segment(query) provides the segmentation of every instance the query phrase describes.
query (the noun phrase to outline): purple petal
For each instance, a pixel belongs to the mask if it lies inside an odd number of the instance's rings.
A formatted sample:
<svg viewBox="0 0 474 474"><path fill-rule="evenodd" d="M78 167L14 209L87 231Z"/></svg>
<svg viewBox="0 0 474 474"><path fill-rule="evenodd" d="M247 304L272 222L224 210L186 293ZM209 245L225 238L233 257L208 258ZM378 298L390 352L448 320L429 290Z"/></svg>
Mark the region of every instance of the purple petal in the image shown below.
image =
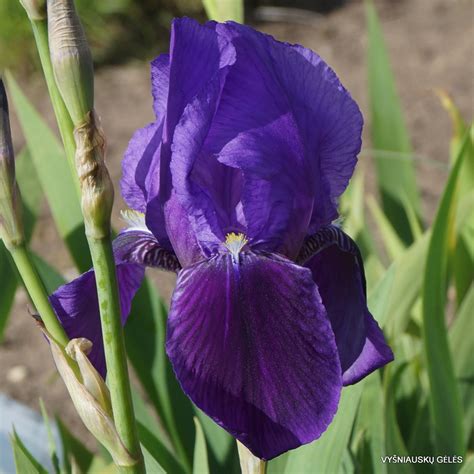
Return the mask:
<svg viewBox="0 0 474 474"><path fill-rule="evenodd" d="M274 240L275 236L265 223L280 218L280 251L291 256L295 255L310 225L315 228L329 223L337 216L336 199L344 189L352 173L361 143L362 116L357 106L330 68L314 53L301 47L281 43L246 26L228 23L217 27L217 32L231 41L237 52L237 60L229 71L210 133L206 143L208 152L217 154L220 162L241 169L245 177L253 178L250 184L245 183L242 200L246 219L251 227L247 234L256 241ZM274 188L269 202L266 183L271 182ZM260 200L258 195L260 187L264 191ZM257 179L263 181L264 185L256 186ZM261 201L266 203L266 213L262 208ZM285 212L281 212L281 206L287 207ZM255 214L256 205L261 212Z"/></svg>
<svg viewBox="0 0 474 474"><path fill-rule="evenodd" d="M142 266L152 267L175 272L182 268L175 253L162 247L152 233L148 231L136 229L129 229L120 233L114 241L114 254L117 262L137 263Z"/></svg>
<svg viewBox="0 0 474 474"><path fill-rule="evenodd" d="M152 183L149 194L147 209L147 223L161 242L162 237L157 233L165 222L168 236L182 263L187 264L202 258L202 251L195 236L196 217L189 214L188 201L182 195L182 190L174 192L171 174L171 145L177 124L182 118L185 109L197 95L206 96L209 89L213 87L213 79L234 60L233 48L215 33L215 23L209 23L203 26L191 19L184 18L173 21L170 50L170 83L159 169L155 167L150 173L159 181L159 186ZM177 168L185 173L190 169L189 163L181 162L181 157L178 157Z"/></svg>
<svg viewBox="0 0 474 474"><path fill-rule="evenodd" d="M124 199L130 208L141 212L145 211L148 198L148 192L150 185L150 179L157 180L158 182L153 182L155 189L159 188L159 176L149 176L149 172L152 167L159 166L159 159L161 151L161 143L168 96L170 68L169 61L169 55L163 54L151 62L151 75L152 93L154 100L154 110L156 117L156 121L144 128L138 130L133 136L125 153L122 165L121 191Z"/></svg>
<svg viewBox="0 0 474 474"><path fill-rule="evenodd" d="M170 59L169 54L162 54L151 62L151 75L152 93L154 101L153 106L156 118L160 121L163 120L166 112L168 98L170 75Z"/></svg>
<svg viewBox="0 0 474 474"><path fill-rule="evenodd" d="M58 288L50 297L51 303L69 338L85 337L93 342L93 347L89 357L96 369L105 377L106 367L102 336L95 276L94 270L90 270L73 281ZM160 246L150 231L143 230L123 231L114 242L114 251L120 299L122 323L125 324L129 314L133 297L140 286L144 275L144 266L152 266L174 271L180 268L179 263L175 255Z"/></svg>
<svg viewBox="0 0 474 474"><path fill-rule="evenodd" d="M120 183L121 193L128 206L132 209L141 212L145 212L148 198L148 187L151 176L158 182L153 184L159 188L159 177L151 175L149 170L153 167L159 167L159 163L163 128L162 123L155 122L143 128L136 131L132 137L129 143L122 162L122 175Z"/></svg>
<svg viewBox="0 0 474 474"><path fill-rule="evenodd" d="M208 257L218 251L219 247L225 238L217 210L218 201L214 201L212 195L192 175L200 174L202 182L211 184L211 188L219 176L210 174L218 169L211 160L200 159L200 166L197 165L198 159L202 158L201 151L214 116L222 85L225 80L225 73L216 75L204 90L187 106L175 131L172 148L171 170L174 189L178 200L182 205L189 217L193 231L204 253ZM221 190L229 196L232 188L232 181L231 188ZM224 165L219 165L224 169Z"/></svg>
<svg viewBox="0 0 474 474"><path fill-rule="evenodd" d="M382 366L393 360L393 353L386 343L382 332L368 310L365 291L365 279L361 260L358 249L352 240L335 227L331 227L322 230L306 242L306 247L302 248L301 255L308 257L311 251L315 254L306 261L305 266L311 269L314 280L318 287L335 335L343 374L344 386L355 383ZM332 237L333 241L328 240Z"/></svg>
<svg viewBox="0 0 474 474"><path fill-rule="evenodd" d="M228 254L221 254L181 271L172 300L168 323L167 352L183 389L196 405L261 458L270 459L288 450L317 439L330 423L337 408L342 383L338 355L333 334L318 292L309 271L277 256L243 252L238 263Z"/></svg>
<svg viewBox="0 0 474 474"><path fill-rule="evenodd" d="M89 358L94 366L104 378L106 373L106 367L102 336L95 276L94 272L90 270L75 280L57 289L50 297L50 301L69 338L85 337L91 341L93 345ZM122 321L124 325L129 314L132 300L142 281L144 274L144 268L135 264L118 264L116 268L119 288Z"/></svg>

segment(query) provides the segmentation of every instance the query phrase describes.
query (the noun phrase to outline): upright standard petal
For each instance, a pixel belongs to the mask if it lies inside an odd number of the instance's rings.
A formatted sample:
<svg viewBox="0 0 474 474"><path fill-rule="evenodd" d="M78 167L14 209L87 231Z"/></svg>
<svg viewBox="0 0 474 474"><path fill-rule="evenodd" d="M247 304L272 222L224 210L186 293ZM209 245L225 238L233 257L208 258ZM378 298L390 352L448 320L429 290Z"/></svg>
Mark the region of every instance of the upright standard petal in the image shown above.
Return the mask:
<svg viewBox="0 0 474 474"><path fill-rule="evenodd" d="M122 162L122 176L120 184L122 196L130 208L140 212L146 212L150 194L159 193L160 183L160 162L161 150L168 97L170 67L168 54L162 54L151 62L151 78L153 101L153 107L156 118L154 122L143 128L136 131L129 143ZM171 250L160 204L154 203L159 208L154 211L161 217L160 221L155 220L153 228L155 235L159 238L162 245Z"/></svg>
<svg viewBox="0 0 474 474"><path fill-rule="evenodd" d="M216 154L221 162L240 169L249 182L244 181L242 204L249 227L247 233L252 240L273 244L276 235L281 243L274 250L294 258L309 227L312 231L331 222L337 216L336 199L343 191L352 173L361 144L362 116L357 106L331 69L314 53L302 47L285 44L245 26L231 23L217 25L217 32L228 39L236 49L237 59L230 69L207 142L207 152ZM269 228L267 222L273 222L274 229ZM257 180L263 183L256 187Z"/></svg>
<svg viewBox="0 0 474 474"><path fill-rule="evenodd" d="M343 376L344 386L357 382L375 370L393 360L393 354L386 342L381 330L367 308L364 270L359 251L355 243L336 226L328 226L307 239L300 253L298 260L311 270L314 280L318 287L335 335Z"/></svg>
<svg viewBox="0 0 474 474"><path fill-rule="evenodd" d="M181 199L183 193L175 191L171 169L172 155L171 148L175 133L175 129L182 118L184 112L196 96L206 95L208 90L213 87L216 77L235 60L233 47L224 39L219 37L215 31L215 23L209 23L203 26L188 18L173 20L170 49L170 81L159 167L150 171L154 176L159 177L159 188L156 184L158 177L150 188L146 213L148 225L161 242L162 238L159 232L164 222L171 243L183 264L189 264L202 257L201 248L200 242L196 239L194 226L196 221L187 208L188 201ZM188 164L179 162L177 166L186 173L189 169ZM201 219L201 229L205 222Z"/></svg>
<svg viewBox="0 0 474 474"><path fill-rule="evenodd" d="M337 408L342 384L338 354L333 333L318 292L309 271L275 255L244 252L239 254L221 254L181 271L172 300L168 322L167 351L181 386L194 403L251 450L258 457L270 459L288 450L318 438L330 423Z"/></svg>
<svg viewBox="0 0 474 474"><path fill-rule="evenodd" d="M102 336L95 276L94 270L90 270L73 281L58 288L50 297L50 301L69 338L85 337L91 341L93 345L89 358L97 370L105 377L106 367ZM124 325L130 312L132 300L141 284L144 274L144 266L151 266L176 271L180 269L180 265L175 255L162 248L158 243L150 231L135 229L122 232L114 242L114 251L122 317L122 321Z"/></svg>

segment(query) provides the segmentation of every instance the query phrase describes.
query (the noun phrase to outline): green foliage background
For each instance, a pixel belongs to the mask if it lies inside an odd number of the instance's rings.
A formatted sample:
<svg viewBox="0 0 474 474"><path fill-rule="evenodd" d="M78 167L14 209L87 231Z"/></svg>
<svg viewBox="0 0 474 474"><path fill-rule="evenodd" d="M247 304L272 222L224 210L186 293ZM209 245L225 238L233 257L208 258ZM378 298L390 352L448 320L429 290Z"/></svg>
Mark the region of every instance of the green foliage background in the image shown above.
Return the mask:
<svg viewBox="0 0 474 474"><path fill-rule="evenodd" d="M77 0L75 3L86 31L97 64L120 63L132 59L149 59L160 47L165 48L164 39L169 37L170 22L173 17L184 15L205 18L201 0ZM17 68L28 71L38 66L37 55L28 19L19 0L1 0L0 5L0 70L8 68Z"/></svg>
<svg viewBox="0 0 474 474"><path fill-rule="evenodd" d="M358 384L344 389L336 419L320 439L269 462L268 474L353 473L474 472L474 336L474 134L448 97L442 96L443 103L453 119L453 137L451 145L451 168L433 224L429 227L421 214L411 146L377 15L371 3L367 2L366 16L369 42L367 56L371 113L369 117L380 202L366 192L362 171L357 172L340 202L344 228L358 243L363 251L368 282L369 306L388 338L396 357L395 362L371 375ZM164 351L164 335L167 310L156 289L147 280L135 299L126 332L128 354L145 395L145 400L136 389L134 395L141 442L150 472L189 473L233 473L239 470L235 444L230 436L189 403L179 388ZM83 223L73 185L65 183L58 199L56 186L68 173L63 148L10 76L9 92L29 146L18 159L18 180L25 198L26 226L30 237L39 211L39 198L44 192L59 232L76 262L84 261L85 241L76 240ZM101 455L90 453L59 420L65 459L57 460L55 447L51 447L51 455L58 472L71 472L74 462L85 472L107 472L109 459ZM5 252L0 248L0 281L12 282L0 289L0 329L5 326L18 282ZM381 463L381 456L392 455L464 456L464 464L439 464L393 465ZM146 11L147 1L131 2L101 2L103 22L117 21L130 7L138 17ZM43 472L14 433L12 441L19 472ZM64 278L37 256L37 263L49 289L54 290ZM78 2L87 24L99 2L83 0ZM18 11L18 34L30 42L28 29ZM109 26L95 24L94 42L99 44L104 31L110 34ZM169 20L165 14L156 21L164 28ZM201 9L191 2L179 8L194 8L198 15ZM456 295L453 301L447 302L448 289ZM374 233L368 223L368 216L377 228ZM454 322L447 327L447 313ZM206 0L212 10L214 0Z"/></svg>

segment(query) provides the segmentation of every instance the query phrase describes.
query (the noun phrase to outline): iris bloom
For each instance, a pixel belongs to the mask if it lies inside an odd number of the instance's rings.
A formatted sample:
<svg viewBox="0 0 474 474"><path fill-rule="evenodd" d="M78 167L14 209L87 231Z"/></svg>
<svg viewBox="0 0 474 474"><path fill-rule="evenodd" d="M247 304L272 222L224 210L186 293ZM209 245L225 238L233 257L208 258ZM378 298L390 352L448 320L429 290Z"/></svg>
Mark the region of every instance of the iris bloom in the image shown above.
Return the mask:
<svg viewBox="0 0 474 474"><path fill-rule="evenodd" d="M331 69L315 53L300 46L281 43L246 26L233 23L201 25L190 19L178 19L173 22L170 51L153 60L151 78L155 121L133 135L123 161L122 196L133 211L134 223L115 240L115 253L124 322L129 312L131 301L142 280L145 265L179 272L169 311L166 348L178 381L193 402L259 457L269 459L321 436L336 412L342 387L356 382L394 358L379 327L367 309L364 272L360 254L354 242L332 223L338 216L337 199L348 185L361 144L362 117L358 107ZM70 337L86 337L94 343L90 359L103 375L105 366L94 277L92 270L57 291L50 300Z"/></svg>

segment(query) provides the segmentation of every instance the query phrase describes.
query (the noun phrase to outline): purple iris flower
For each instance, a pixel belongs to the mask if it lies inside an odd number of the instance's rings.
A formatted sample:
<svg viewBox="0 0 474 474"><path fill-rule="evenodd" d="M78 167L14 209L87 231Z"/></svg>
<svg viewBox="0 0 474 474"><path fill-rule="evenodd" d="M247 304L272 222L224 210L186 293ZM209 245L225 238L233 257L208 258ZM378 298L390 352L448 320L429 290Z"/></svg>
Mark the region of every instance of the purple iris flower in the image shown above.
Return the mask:
<svg viewBox="0 0 474 474"><path fill-rule="evenodd" d="M145 265L179 272L169 311L166 349L181 387L194 403L259 457L268 459L320 437L336 413L342 386L355 383L394 358L367 306L363 265L357 245L332 222L337 218L337 200L348 184L360 150L363 121L358 107L331 69L315 53L302 47L279 42L246 26L234 23L202 25L185 18L173 21L170 51L151 62L155 121L133 135L123 161L122 195L137 217L131 227L121 232L114 244L124 322L129 312L131 301L142 280ZM90 358L103 375L105 368L94 276L93 270L57 290L50 300L70 337L85 336L95 344Z"/></svg>

